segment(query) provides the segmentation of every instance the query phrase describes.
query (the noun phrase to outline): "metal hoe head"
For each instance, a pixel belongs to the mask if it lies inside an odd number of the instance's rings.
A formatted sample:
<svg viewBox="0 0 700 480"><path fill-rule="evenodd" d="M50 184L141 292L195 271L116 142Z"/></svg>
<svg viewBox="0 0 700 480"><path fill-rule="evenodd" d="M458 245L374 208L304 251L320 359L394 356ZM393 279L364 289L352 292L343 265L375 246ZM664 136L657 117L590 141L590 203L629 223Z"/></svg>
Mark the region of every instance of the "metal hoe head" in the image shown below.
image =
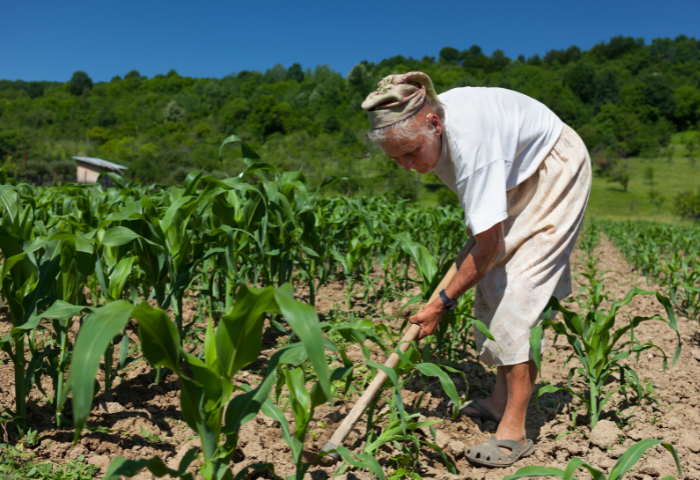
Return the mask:
<svg viewBox="0 0 700 480"><path fill-rule="evenodd" d="M327 441L319 453L306 450L302 450L302 456L305 462L325 466L331 466L340 461L340 456L337 452L325 453L337 449L337 445Z"/></svg>

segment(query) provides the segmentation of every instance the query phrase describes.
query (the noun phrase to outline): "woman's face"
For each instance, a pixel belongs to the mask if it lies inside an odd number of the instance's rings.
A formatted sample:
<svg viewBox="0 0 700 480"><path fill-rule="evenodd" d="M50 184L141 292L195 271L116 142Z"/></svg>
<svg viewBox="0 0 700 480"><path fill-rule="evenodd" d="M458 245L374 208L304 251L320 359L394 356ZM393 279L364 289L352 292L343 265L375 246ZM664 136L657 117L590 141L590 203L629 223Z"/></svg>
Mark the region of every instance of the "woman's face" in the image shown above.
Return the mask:
<svg viewBox="0 0 700 480"><path fill-rule="evenodd" d="M413 169L422 174L428 173L433 170L439 161L441 153L441 140L442 126L438 116L432 113L427 116L427 121L432 124L435 130L433 133L413 139L389 139L381 144L381 146L387 155L394 160L407 171Z"/></svg>

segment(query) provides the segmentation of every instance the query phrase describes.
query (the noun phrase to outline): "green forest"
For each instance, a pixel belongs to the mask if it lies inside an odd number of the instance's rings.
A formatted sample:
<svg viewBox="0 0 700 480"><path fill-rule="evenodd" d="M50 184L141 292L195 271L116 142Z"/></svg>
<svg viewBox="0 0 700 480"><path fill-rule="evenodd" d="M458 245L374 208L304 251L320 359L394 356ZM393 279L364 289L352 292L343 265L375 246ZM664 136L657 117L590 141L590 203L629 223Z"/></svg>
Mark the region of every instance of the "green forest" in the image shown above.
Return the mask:
<svg viewBox="0 0 700 480"><path fill-rule="evenodd" d="M324 66L305 70L300 64L273 67L264 72L240 71L220 79L181 77L175 70L148 78L133 70L108 82L93 82L86 72L78 71L66 82L0 80L0 163L10 175L24 175L24 152L28 152L27 175L52 175L55 169L68 173L75 171L71 155L95 156L129 167L127 174L145 182L155 181L166 185L181 182L191 169L203 169L214 176L237 175L244 166L236 149L225 150L222 162L219 158L219 146L226 135L237 134L259 152L263 159L281 169L301 169L312 186L330 175L352 177L365 194L390 189L405 197L416 196L417 176L404 172L365 142L368 121L359 104L379 80L388 74L419 70L429 73L439 92L462 86L486 86L513 89L545 103L584 138L600 174L624 180L624 159L633 156L662 157L674 132L696 132L700 122L700 40L684 36L656 39L648 43L641 39L618 36L584 51L576 46L529 57L508 58L500 49L487 56L475 45L465 50L445 46L437 56L418 59L396 56L377 63L361 61L345 76ZM698 136L689 133L686 147L692 153ZM354 188L347 182L338 188Z"/></svg>

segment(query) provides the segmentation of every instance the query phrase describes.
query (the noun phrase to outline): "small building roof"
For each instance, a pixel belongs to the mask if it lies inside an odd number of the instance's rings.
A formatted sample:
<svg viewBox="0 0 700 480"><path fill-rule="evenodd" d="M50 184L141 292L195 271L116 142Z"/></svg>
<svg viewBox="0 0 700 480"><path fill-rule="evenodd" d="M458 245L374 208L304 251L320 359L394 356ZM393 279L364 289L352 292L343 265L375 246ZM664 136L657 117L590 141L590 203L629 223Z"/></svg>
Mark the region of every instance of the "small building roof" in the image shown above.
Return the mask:
<svg viewBox="0 0 700 480"><path fill-rule="evenodd" d="M118 171L119 170L124 170L128 169L127 167L110 162L102 159L96 158L87 157L73 156L72 158L77 160L83 162L100 167L104 168Z"/></svg>

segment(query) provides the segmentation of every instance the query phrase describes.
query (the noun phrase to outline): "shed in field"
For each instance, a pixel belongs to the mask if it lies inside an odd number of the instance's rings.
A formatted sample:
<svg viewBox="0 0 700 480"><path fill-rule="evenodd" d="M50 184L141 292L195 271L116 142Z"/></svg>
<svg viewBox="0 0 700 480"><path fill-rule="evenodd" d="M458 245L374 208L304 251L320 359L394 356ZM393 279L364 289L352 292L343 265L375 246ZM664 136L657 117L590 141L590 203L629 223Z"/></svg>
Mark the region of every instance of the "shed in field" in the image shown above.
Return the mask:
<svg viewBox="0 0 700 480"><path fill-rule="evenodd" d="M107 172L113 172L121 174L121 171L128 168L102 159L97 158L73 156L72 158L77 161L77 183L86 184L96 184L100 173Z"/></svg>

